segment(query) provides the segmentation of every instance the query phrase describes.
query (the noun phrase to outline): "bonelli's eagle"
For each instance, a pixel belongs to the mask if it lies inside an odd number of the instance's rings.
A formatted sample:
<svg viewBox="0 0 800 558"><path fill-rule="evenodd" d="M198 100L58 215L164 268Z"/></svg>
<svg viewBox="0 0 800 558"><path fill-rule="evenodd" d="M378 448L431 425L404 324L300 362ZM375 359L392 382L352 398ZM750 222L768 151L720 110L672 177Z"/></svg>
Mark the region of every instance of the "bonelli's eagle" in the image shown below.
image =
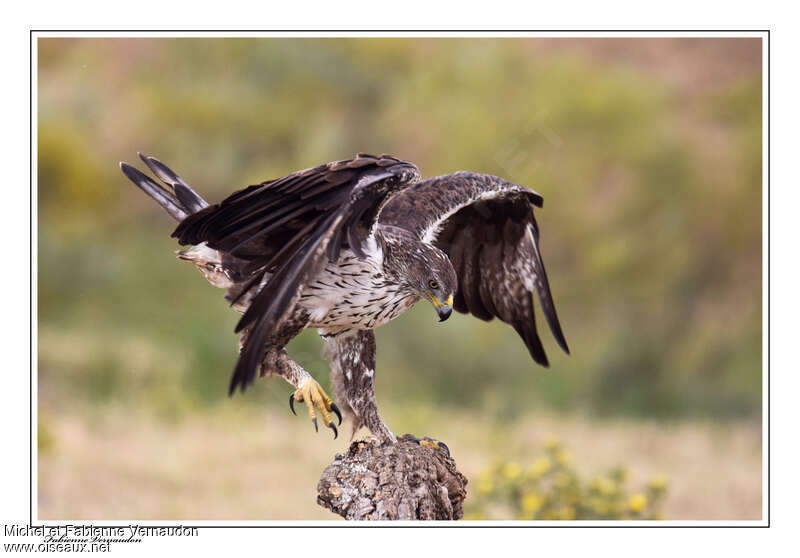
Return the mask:
<svg viewBox="0 0 800 558"><path fill-rule="evenodd" d="M382 441L395 441L395 437L379 415L374 392L376 342L373 330L399 316L421 299L431 302L441 320L446 320L454 309L487 321L496 317L516 329L537 364L549 365L535 325L532 292L536 290L546 320L561 349L569 351L560 327L538 245L539 233L532 206L543 207L540 194L492 175L460 172L422 180L416 165L387 155L358 154L355 158L321 165L239 190L217 204L209 205L170 169L154 157L139 156L163 186L127 163L121 163L122 172L180 223L171 235L189 249L178 252L180 258L192 262L214 286L227 289L226 300L243 315L234 330L241 335L239 356L228 391L243 390L258 376L279 375L295 387L289 403L304 402L317 429L317 414L337 434L331 412L341 420L341 411L311 375L287 355L284 346L305 328L316 328L325 341L324 353L330 362L335 395L357 429L364 425Z"/></svg>

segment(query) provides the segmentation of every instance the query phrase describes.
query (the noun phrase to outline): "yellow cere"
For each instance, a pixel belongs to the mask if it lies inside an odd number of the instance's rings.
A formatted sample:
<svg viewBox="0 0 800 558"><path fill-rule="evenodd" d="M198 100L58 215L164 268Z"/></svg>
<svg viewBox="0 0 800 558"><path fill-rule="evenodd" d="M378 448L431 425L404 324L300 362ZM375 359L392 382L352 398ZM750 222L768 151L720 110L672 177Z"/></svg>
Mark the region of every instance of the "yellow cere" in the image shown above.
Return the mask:
<svg viewBox="0 0 800 558"><path fill-rule="evenodd" d="M430 292L427 293L433 304L435 308L438 308L443 305L443 304L438 301L434 295ZM453 302L453 297L451 294L446 301L444 303L445 306L452 306Z"/></svg>

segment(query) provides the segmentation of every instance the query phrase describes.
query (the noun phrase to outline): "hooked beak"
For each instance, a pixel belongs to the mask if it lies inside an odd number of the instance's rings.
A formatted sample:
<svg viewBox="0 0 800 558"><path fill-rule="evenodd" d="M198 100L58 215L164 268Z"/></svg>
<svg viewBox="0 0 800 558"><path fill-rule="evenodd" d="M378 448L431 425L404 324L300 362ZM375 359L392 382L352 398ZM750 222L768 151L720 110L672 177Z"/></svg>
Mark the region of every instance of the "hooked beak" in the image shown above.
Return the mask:
<svg viewBox="0 0 800 558"><path fill-rule="evenodd" d="M430 293L428 293L429 298L431 299L439 317L439 321L442 322L449 318L452 312L453 306L453 295L449 296L447 300L443 303L439 302L439 300Z"/></svg>

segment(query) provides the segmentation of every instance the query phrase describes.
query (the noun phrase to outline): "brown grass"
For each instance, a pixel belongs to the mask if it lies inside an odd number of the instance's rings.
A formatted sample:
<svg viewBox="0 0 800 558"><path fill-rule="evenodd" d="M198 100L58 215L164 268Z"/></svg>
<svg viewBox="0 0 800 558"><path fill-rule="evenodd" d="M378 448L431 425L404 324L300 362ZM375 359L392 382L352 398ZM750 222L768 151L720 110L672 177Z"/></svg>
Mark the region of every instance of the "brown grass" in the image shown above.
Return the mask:
<svg viewBox="0 0 800 558"><path fill-rule="evenodd" d="M40 430L38 518L43 519L146 520L261 519L312 520L337 518L315 504L316 484L322 470L346 444L346 434L334 443L328 431L315 435L308 421L283 413L228 407L168 424L153 417L100 411L66 414ZM584 475L601 474L609 467L622 463L631 470L630 487L637 487L653 474L664 473L671 479L664 514L667 519L759 519L761 515L761 433L752 423L727 426L693 423L671 425L625 421L603 422L577 418L531 417L507 427L486 425L467 415L424 412L389 413L390 424L416 426L425 421L436 425L436 436L448 443L461 471L471 480L495 459L516 460L524 464L539 454L545 437L558 436L573 454L577 469Z"/></svg>

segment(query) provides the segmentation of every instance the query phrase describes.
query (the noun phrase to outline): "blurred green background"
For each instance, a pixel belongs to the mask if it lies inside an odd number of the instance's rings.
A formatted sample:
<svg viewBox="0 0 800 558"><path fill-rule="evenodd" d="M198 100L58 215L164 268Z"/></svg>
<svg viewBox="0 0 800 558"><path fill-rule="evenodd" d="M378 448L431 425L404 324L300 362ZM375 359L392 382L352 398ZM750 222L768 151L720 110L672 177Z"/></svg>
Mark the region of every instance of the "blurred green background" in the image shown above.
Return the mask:
<svg viewBox="0 0 800 558"><path fill-rule="evenodd" d="M537 190L546 200L537 216L551 287L572 355L561 354L540 318L540 332L552 364L549 371L535 366L513 329L457 314L443 325L424 303L378 331L377 396L395 431L434 435L452 420L466 421L500 442L485 457L524 449L499 435L539 414L573 425L619 421L664 426L759 430L762 395L762 96L761 39L39 39L38 49L38 258L40 465L40 517L176 516L161 505L114 508L113 499L88 507L58 491L96 473L90 461L71 462L70 449L95 438L99 450L112 443L98 433L103 424L125 427L178 428L209 416L248 418L235 429L278 437L285 410L289 386L278 379L260 382L243 396L227 399L226 388L237 355L236 314L194 268L174 258L173 221L120 174L117 161L137 163L136 150L161 158L212 203L249 184L361 152L389 153L415 162L426 176L465 170L495 174ZM291 344L289 353L327 387L329 374L316 333L307 331ZM755 433L750 449L754 473L746 476L759 500L741 515L760 515L760 440ZM305 423L283 452L320 443ZM324 451L304 484L313 485L326 460ZM296 517L316 517L312 501ZM213 515L211 503L191 517Z"/></svg>

